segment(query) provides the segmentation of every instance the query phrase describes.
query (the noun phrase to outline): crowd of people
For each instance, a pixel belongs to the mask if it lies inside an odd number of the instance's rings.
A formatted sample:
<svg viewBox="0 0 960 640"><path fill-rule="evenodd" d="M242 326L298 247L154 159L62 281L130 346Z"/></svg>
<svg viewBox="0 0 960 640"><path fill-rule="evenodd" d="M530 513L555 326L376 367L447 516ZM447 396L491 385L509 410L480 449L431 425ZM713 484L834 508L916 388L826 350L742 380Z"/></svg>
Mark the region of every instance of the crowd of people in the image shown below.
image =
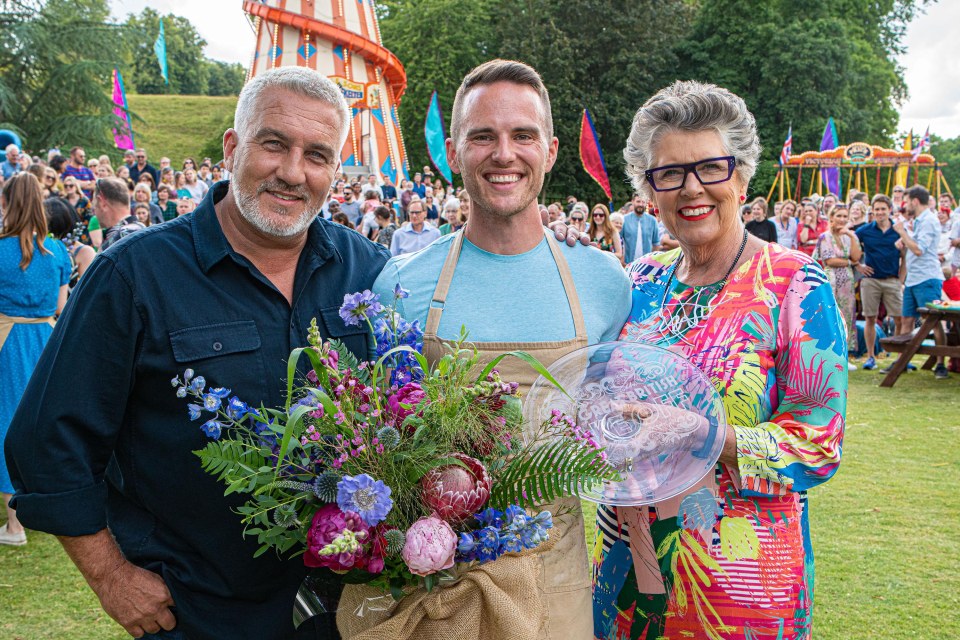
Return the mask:
<svg viewBox="0 0 960 640"><path fill-rule="evenodd" d="M233 176L212 161L150 164L144 148L128 153L115 170L108 156L88 161L82 147L36 159L7 148L0 194L0 370L21 373L0 387L0 428L11 424L7 455L0 451L0 491L8 512L0 544L27 544L17 508L29 526L56 534L109 613L136 637L182 627L190 637L293 637L287 613L305 569L287 558L253 555L219 486L202 473L191 451L198 436L173 396L158 391L176 370L197 363L215 384L232 384L237 394L279 406L277 383L286 373L286 356L311 326L362 356L368 335L343 326L336 312L344 294L361 290L404 291L402 314L424 326L424 355L434 362L465 325L480 352L491 359L504 344L529 352L547 366L579 347L611 340L648 343L679 352L714 380L728 416L717 470L675 499L643 508L600 505L591 577L580 513L552 532L557 545L545 551L537 589L549 612L543 637L622 639L635 622L660 626L658 633L696 636L715 626L743 637L757 629L791 638L809 637L813 583L806 490L829 479L839 466L845 421L848 348L856 352L856 317L865 316L866 369L874 368L879 321L891 318L895 335L910 335L920 306L954 294L960 257L960 225L952 197L934 201L921 185L873 196L857 193L774 202L746 199L761 152L754 119L742 98L714 85L680 81L658 92L638 112L624 150L635 195L617 210L570 195L563 201L535 202L558 151L547 92L535 70L515 61L490 61L466 76L453 107L451 164L463 172L464 189L446 185L426 167L398 186L387 176L350 174L331 151L346 138L347 107L336 86L308 69L282 68L258 76L245 86L223 145ZM252 143L258 131L277 131L296 153L271 153ZM677 595L701 586L711 613L679 604ZM503 361L500 372L528 387L535 377ZM505 157L463 131L481 131L511 151ZM765 587L745 601L736 587L761 575ZM76 363L89 357L96 380L77 380ZM598 251L558 243L549 230L592 246ZM711 561L690 570L681 547ZM304 149L328 150L299 171ZM74 284L77 288L52 338L50 332ZM812 391L793 387L825 375ZM110 345L90 355L89 344ZM950 375L941 361L935 376Z"/></svg>

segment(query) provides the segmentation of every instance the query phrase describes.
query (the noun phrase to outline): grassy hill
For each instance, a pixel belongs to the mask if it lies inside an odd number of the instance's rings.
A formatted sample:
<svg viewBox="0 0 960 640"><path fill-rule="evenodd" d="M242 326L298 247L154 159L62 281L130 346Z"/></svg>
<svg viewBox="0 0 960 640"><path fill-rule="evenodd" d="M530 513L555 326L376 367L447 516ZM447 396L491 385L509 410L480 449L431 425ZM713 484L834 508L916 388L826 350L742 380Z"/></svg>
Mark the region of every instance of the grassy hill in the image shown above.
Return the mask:
<svg viewBox="0 0 960 640"><path fill-rule="evenodd" d="M231 96L223 97L168 95L138 95L128 94L128 103L132 112L143 121L134 120L135 141L138 147L146 147L151 163L156 165L160 157L167 156L178 169L185 157L194 157L199 161L203 155L201 151L214 139L219 137L231 124L237 98Z"/></svg>

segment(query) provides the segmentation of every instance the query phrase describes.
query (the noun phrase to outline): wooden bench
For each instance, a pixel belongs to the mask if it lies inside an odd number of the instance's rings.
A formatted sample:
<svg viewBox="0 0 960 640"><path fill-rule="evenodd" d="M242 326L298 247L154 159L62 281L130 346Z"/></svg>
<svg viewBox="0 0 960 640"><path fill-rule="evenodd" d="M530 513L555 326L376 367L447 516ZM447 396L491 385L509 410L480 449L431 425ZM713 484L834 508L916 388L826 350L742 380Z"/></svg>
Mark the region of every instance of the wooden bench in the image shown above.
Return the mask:
<svg viewBox="0 0 960 640"><path fill-rule="evenodd" d="M933 369L938 357L951 357L960 358L960 310L923 307L917 310L923 321L920 328L909 340L886 338L881 340L882 349L892 353L900 353L900 355L879 386L892 387L903 372L914 355L927 355L928 357L921 369L928 370ZM947 322L945 331L946 343L926 347L922 344L930 335L934 328L941 322Z"/></svg>

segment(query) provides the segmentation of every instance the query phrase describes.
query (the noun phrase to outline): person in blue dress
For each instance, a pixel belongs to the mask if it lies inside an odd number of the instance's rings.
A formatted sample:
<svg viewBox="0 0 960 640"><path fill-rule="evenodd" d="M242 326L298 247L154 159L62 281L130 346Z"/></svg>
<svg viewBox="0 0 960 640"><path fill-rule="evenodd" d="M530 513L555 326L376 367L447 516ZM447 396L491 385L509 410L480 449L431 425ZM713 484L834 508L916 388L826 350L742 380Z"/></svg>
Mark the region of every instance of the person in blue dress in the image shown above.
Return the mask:
<svg viewBox="0 0 960 640"><path fill-rule="evenodd" d="M12 417L46 342L51 334L55 315L59 314L67 298L67 287L72 269L69 256L63 244L58 240L48 237L41 184L32 174L24 172L15 176L6 182L0 195L3 225L0 231L0 494L7 513L7 523L0 527L0 544L20 546L26 543L26 534L9 503L14 491L4 459L3 444Z"/></svg>

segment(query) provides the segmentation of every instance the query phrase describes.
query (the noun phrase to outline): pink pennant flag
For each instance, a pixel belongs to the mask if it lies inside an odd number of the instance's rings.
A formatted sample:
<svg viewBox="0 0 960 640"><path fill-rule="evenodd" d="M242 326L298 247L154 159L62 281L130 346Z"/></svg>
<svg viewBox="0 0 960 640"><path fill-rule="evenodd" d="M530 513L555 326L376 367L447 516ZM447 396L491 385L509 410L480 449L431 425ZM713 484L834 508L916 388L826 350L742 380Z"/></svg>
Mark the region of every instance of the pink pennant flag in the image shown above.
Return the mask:
<svg viewBox="0 0 960 640"><path fill-rule="evenodd" d="M130 121L128 107L121 74L116 67L113 71L113 99L114 107L113 111L115 119L113 131L114 135L115 145L119 150L132 150L135 148L132 128Z"/></svg>

